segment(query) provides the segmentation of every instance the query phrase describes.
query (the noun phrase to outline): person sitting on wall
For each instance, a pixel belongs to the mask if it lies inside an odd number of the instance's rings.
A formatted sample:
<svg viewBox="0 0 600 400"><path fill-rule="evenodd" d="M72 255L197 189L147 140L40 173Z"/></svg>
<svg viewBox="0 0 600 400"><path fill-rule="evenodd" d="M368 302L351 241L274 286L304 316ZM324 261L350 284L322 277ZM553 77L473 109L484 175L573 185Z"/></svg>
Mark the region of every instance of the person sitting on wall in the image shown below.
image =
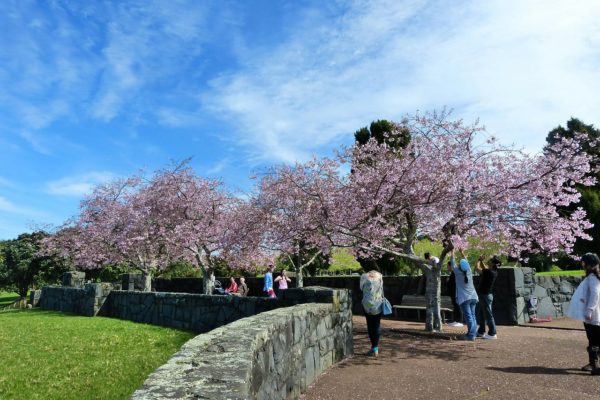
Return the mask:
<svg viewBox="0 0 600 400"><path fill-rule="evenodd" d="M225 290L226 293L233 294L237 292L238 290L238 286L236 282L234 277L230 277L230 284Z"/></svg>
<svg viewBox="0 0 600 400"><path fill-rule="evenodd" d="M249 290L247 284L245 283L245 279L244 277L240 277L240 283L238 287L237 292L236 294L240 296L245 297L248 295Z"/></svg>

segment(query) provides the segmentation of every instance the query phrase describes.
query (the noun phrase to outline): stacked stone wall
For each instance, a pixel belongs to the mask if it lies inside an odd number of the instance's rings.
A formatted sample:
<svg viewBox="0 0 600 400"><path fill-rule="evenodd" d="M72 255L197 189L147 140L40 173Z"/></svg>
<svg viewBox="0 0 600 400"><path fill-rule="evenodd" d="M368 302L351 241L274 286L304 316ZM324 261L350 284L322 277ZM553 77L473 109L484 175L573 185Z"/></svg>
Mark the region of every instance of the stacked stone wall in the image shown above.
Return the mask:
<svg viewBox="0 0 600 400"><path fill-rule="evenodd" d="M284 300L253 297L223 296L214 296L195 294L156 292L122 291L112 291L99 315L140 322L198 332L205 332L245 317L251 316L292 304Z"/></svg>
<svg viewBox="0 0 600 400"><path fill-rule="evenodd" d="M141 388L133 394L132 399L296 399L327 368L352 354L352 314L350 308L350 299L346 291L317 288L289 289L283 296L291 302L309 301L313 303L282 308L239 320L228 325L198 336L188 342L164 365L151 374Z"/></svg>
<svg viewBox="0 0 600 400"><path fill-rule="evenodd" d="M535 275L535 270L528 268L515 268L515 283L516 311L518 323L528 323L534 314L539 318L545 318L549 317L553 318L565 316L569 306L571 298L575 290L584 278L580 276L539 276ZM535 311L531 309L530 300L533 296L537 299L537 306Z"/></svg>
<svg viewBox="0 0 600 400"><path fill-rule="evenodd" d="M43 309L70 313L87 316L94 316L98 314L105 303L107 298L113 289L113 285L109 283L87 283L82 288L58 286L48 286L39 291L30 294L30 301L33 306L38 305Z"/></svg>

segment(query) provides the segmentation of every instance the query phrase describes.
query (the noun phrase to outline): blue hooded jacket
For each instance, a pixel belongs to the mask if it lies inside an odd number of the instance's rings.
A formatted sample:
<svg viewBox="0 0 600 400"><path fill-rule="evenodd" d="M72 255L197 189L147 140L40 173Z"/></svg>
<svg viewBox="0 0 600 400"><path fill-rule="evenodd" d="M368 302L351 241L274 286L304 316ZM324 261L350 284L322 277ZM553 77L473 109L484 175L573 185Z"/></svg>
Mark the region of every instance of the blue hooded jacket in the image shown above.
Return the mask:
<svg viewBox="0 0 600 400"><path fill-rule="evenodd" d="M465 259L461 259L457 268L457 266L454 257L451 257L451 264L455 274L456 290L456 301L459 305L469 300L474 300L478 301L478 297L473 282L473 276L469 262ZM465 275L468 281L465 284Z"/></svg>

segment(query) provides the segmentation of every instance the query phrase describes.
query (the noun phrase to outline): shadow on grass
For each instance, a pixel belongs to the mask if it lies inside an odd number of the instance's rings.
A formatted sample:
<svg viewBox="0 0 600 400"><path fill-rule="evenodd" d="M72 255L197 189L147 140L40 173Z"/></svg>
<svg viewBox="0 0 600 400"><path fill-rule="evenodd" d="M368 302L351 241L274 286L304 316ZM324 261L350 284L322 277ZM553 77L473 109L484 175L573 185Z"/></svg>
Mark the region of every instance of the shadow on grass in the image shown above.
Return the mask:
<svg viewBox="0 0 600 400"><path fill-rule="evenodd" d="M543 375L589 375L589 372L585 372L575 368L553 368L538 366L517 366L513 367L487 367L486 369L499 372L518 374Z"/></svg>
<svg viewBox="0 0 600 400"><path fill-rule="evenodd" d="M50 317L52 318L57 317L84 317L80 315L61 312L56 311L52 311L37 309L29 309L25 310L19 309L13 310L3 310L0 315L9 315L13 318L29 318L33 316L37 318Z"/></svg>

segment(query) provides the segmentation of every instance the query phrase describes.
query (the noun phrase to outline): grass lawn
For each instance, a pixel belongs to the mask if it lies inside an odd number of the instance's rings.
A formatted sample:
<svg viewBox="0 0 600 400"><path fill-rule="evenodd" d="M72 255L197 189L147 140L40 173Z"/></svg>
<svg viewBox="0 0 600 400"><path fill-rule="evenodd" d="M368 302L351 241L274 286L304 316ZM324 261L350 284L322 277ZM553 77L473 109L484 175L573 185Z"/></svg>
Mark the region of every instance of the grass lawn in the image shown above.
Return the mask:
<svg viewBox="0 0 600 400"><path fill-rule="evenodd" d="M184 343L195 335L189 332L113 319L98 317L92 318L38 310L0 311L0 399L59 399L63 400L74 399L127 399L143 382L150 373L169 359Z"/></svg>
<svg viewBox="0 0 600 400"><path fill-rule="evenodd" d="M11 304L16 301L20 298L18 294L17 293L9 292L4 292L0 291L0 308L2 308Z"/></svg>
<svg viewBox="0 0 600 400"><path fill-rule="evenodd" d="M554 271L542 272L536 273L536 276L584 276L585 274L583 270L567 270L563 271Z"/></svg>

